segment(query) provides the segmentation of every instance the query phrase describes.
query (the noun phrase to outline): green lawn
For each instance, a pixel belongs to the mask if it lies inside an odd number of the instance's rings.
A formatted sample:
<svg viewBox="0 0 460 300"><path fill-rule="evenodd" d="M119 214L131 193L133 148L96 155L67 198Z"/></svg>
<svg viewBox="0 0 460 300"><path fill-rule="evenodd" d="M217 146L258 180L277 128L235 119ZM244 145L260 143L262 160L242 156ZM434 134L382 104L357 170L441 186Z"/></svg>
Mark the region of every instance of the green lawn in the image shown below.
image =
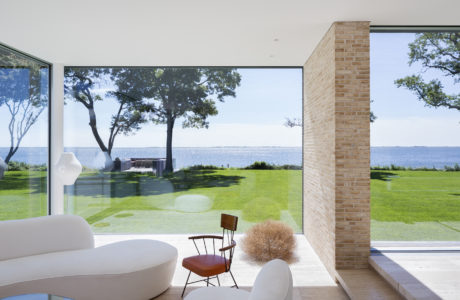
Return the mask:
<svg viewBox="0 0 460 300"><path fill-rule="evenodd" d="M372 240L445 240L460 241L460 172L428 171L371 171L371 214L372 218L371 235Z"/></svg>
<svg viewBox="0 0 460 300"><path fill-rule="evenodd" d="M47 187L46 172L41 172L37 171L33 172L13 171L7 171L3 179L0 180L0 220L19 219L39 216L47 214Z"/></svg>
<svg viewBox="0 0 460 300"><path fill-rule="evenodd" d="M225 212L240 216L239 231L243 231L254 224L269 218L283 221L291 225L296 232L301 232L302 205L301 184L301 170L251 170L226 169L222 170L197 170L176 172L173 176L158 178L148 174L130 173L82 173L75 185L66 187L65 206L68 213L81 215L90 223L95 232L104 233L114 232L119 233L178 233L201 232L219 232L220 213ZM0 200L0 207L7 207L10 212L16 201L5 201L2 196ZM27 187L27 172L15 172L24 176L13 178ZM12 180L14 172L8 172L5 181ZM27 204L22 201L21 206L24 210ZM5 214L4 218L12 219L11 215ZM42 198L42 205L46 204L46 199ZM38 211L32 215L40 215ZM10 193L3 190L5 195ZM32 172L33 176L39 175Z"/></svg>
<svg viewBox="0 0 460 300"><path fill-rule="evenodd" d="M281 220L291 225L297 233L301 231L302 205L301 170L251 170L225 169L213 170L180 171L167 178L157 178L151 175L132 173L107 173L103 174L87 172L82 174L75 185L66 187L65 205L67 212L81 215L88 220L96 233L181 233L214 232L219 230L219 213L226 212L240 216L239 228L241 232L257 222L270 218ZM373 240L445 240L460 241L460 172L426 171L371 171L371 236ZM0 182L0 220L24 218L46 214L46 172L10 172Z"/></svg>

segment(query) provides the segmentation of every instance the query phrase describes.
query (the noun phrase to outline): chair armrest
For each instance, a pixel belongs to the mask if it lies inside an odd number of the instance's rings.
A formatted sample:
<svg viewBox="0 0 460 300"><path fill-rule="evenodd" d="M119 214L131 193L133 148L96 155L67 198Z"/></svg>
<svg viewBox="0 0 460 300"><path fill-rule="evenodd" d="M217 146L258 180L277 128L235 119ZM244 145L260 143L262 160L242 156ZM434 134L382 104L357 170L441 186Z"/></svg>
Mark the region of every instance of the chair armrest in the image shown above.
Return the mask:
<svg viewBox="0 0 460 300"><path fill-rule="evenodd" d="M236 242L234 241L233 240L231 245L230 245L219 249L219 251L223 252L231 249L235 247L236 246Z"/></svg>
<svg viewBox="0 0 460 300"><path fill-rule="evenodd" d="M188 238L192 240L197 239L205 239L209 238L216 239L221 239L222 241L223 237L222 236L210 235L202 235L198 236L192 236Z"/></svg>

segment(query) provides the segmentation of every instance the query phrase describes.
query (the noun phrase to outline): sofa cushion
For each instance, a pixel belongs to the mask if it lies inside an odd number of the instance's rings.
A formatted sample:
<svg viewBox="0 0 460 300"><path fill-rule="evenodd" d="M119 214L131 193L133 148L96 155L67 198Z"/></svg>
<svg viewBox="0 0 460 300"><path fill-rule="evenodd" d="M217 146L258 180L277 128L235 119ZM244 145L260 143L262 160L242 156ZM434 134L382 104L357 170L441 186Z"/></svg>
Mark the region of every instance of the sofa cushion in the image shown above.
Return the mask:
<svg viewBox="0 0 460 300"><path fill-rule="evenodd" d="M20 220L0 221L0 261L28 256L53 252L92 248L94 247L94 240L92 232L89 225L82 217L73 215L54 215Z"/></svg>
<svg viewBox="0 0 460 300"><path fill-rule="evenodd" d="M163 242L151 240L132 240L119 242L96 248L70 251L66 251L50 253L0 261L0 286L10 285L20 282L60 277L73 276L119 274L134 272L165 263L177 259L177 249L169 244Z"/></svg>

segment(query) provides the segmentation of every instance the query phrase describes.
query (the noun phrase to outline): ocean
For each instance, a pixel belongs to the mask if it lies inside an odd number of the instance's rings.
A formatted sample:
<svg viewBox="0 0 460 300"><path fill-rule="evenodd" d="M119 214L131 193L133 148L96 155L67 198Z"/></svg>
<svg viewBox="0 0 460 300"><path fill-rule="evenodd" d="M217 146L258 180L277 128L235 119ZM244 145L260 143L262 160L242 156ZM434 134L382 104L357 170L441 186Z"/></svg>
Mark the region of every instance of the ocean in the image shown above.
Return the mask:
<svg viewBox="0 0 460 300"><path fill-rule="evenodd" d="M212 165L228 167L245 167L256 161L264 161L271 164L281 165L285 164L302 165L302 154L301 147L174 147L173 154L176 169L199 164ZM392 164L407 167L434 167L440 169L460 163L460 147L371 147L371 166L388 166ZM112 158L150 157L160 158L165 156L165 148L159 147L150 148L114 148ZM104 157L98 148L65 148L65 151L73 151L84 166L92 168L103 167ZM19 149L12 160L38 164L47 163L47 148L24 147ZM4 158L9 148L0 148L0 157Z"/></svg>

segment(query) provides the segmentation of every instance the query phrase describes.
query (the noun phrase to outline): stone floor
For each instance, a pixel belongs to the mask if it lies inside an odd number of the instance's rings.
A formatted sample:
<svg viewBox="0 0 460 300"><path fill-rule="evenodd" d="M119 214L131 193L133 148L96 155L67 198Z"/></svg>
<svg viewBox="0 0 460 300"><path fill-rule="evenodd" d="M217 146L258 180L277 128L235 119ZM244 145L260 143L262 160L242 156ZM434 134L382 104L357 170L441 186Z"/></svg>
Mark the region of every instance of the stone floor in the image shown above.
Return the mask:
<svg viewBox="0 0 460 300"><path fill-rule="evenodd" d="M373 269L360 269L358 270L341 270L337 271L337 277L340 283L350 298L354 300L367 300L374 299L397 300L405 299Z"/></svg>
<svg viewBox="0 0 460 300"><path fill-rule="evenodd" d="M442 243L438 244L434 243L404 243L389 245L391 244L374 245L374 249L369 260L372 267L407 299L460 299L460 245L457 243Z"/></svg>
<svg viewBox="0 0 460 300"><path fill-rule="evenodd" d="M344 291L329 274L303 235L296 235L297 245L295 261L290 266L293 275L294 293L294 299L349 299ZM172 287L163 294L154 299L158 300L167 300L180 299L182 288L186 280L188 273L181 265L181 262L184 257L195 255L196 251L192 242L187 239L188 235L95 235L96 247L109 243L124 240L143 238L161 240L169 243L175 246L179 251L179 256L175 274L172 283ZM250 290L257 275L262 266L252 261L244 254L240 248L237 248L232 266L232 271L239 286L245 289ZM221 276L221 283L228 286L232 285L230 276L225 275ZM235 241L239 242L241 235L237 235ZM193 289L193 287L187 288L186 294Z"/></svg>

